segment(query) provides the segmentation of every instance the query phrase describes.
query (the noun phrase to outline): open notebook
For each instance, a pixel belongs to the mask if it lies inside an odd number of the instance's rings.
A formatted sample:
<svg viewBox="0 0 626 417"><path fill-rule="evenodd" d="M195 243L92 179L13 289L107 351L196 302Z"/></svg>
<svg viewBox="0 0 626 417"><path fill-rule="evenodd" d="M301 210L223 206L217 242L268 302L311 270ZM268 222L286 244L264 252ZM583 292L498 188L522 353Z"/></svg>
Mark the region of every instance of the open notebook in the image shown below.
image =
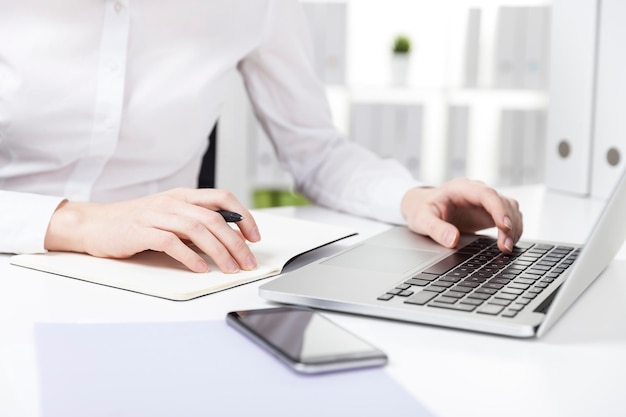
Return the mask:
<svg viewBox="0 0 626 417"><path fill-rule="evenodd" d="M210 271L206 273L194 273L188 270L181 264L163 253L150 251L143 252L128 259L114 259L98 258L83 254L63 252L51 252L43 254L24 254L16 255L11 258L11 264L77 279L177 301L187 300L279 274L288 261L300 254L355 234L345 228L255 211L253 214L261 232L262 240L250 246L257 260L258 267L252 271L243 271L233 274L222 274L217 267L208 256L203 256L209 264Z"/></svg>

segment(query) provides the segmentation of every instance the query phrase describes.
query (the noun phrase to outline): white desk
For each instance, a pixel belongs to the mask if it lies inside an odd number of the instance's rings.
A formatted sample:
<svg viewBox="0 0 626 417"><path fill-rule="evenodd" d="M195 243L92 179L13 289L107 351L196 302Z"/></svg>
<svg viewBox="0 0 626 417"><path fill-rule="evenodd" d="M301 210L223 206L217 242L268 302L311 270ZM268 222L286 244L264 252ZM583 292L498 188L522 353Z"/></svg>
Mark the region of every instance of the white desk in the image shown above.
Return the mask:
<svg viewBox="0 0 626 417"><path fill-rule="evenodd" d="M626 276L626 252L623 247L617 258L543 340L520 340L334 313L330 313L331 318L385 350L391 359L386 370L432 412L440 416L626 416ZM10 266L6 255L0 255L0 416L29 417L38 415L37 378L32 331L35 322L148 322L223 319L226 312L236 309L266 307L270 304L257 296L258 282L186 302L173 302ZM520 199L526 222L525 237L580 242L585 238L601 208L600 202L555 195L538 186L507 189L507 193ZM270 209L278 214L346 225L360 231L359 235L306 255L294 263L291 268L332 252L385 229L386 225L344 215L315 207Z"/></svg>

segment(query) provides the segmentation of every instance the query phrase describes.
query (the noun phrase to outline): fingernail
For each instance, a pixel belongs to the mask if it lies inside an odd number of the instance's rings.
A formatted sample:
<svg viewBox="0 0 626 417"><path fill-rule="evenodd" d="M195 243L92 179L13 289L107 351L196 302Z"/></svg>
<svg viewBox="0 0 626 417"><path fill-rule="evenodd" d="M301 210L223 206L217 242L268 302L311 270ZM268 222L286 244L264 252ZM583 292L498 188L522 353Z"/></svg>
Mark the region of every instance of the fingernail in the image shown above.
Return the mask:
<svg viewBox="0 0 626 417"><path fill-rule="evenodd" d="M506 227L510 230L512 227L512 223L511 219L507 216L505 216L503 220L504 223Z"/></svg>
<svg viewBox="0 0 626 417"><path fill-rule="evenodd" d="M196 267L198 272L204 272L208 271L208 265L206 262L202 261L198 261Z"/></svg>
<svg viewBox="0 0 626 417"><path fill-rule="evenodd" d="M514 246L513 241L510 237L507 237L504 244L506 249L510 251L512 251Z"/></svg>
<svg viewBox="0 0 626 417"><path fill-rule="evenodd" d="M239 271L239 267L236 262L232 259L231 259L228 264L227 272L232 273L238 272Z"/></svg>
<svg viewBox="0 0 626 417"><path fill-rule="evenodd" d="M448 230L444 235L444 244L448 247L452 247L454 243L455 238L455 234L454 231L450 230Z"/></svg>
<svg viewBox="0 0 626 417"><path fill-rule="evenodd" d="M246 260L246 269L252 270L252 269L256 268L257 264L255 259L251 254Z"/></svg>

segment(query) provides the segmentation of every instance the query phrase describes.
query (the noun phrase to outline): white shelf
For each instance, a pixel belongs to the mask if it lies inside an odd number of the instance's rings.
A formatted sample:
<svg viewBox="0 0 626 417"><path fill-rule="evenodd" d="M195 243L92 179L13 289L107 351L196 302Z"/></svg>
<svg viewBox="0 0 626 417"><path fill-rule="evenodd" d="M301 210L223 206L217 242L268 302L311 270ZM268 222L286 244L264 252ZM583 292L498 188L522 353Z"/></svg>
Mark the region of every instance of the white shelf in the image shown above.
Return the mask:
<svg viewBox="0 0 626 417"><path fill-rule="evenodd" d="M408 0L301 0L307 7L308 18L319 27L313 31L313 42L322 45L316 49L316 55L323 56L344 51L345 81L337 83L339 73L333 75L325 87L335 124L342 133L350 137L352 104L373 104L379 106L421 106L420 121L422 130L417 151L415 143L411 144L412 152L420 152L416 157L405 158L415 166L415 161L419 161L419 178L436 185L465 170L465 175L500 186L500 153L512 148L500 143L504 134L501 122L503 112L548 112L548 94L541 84L522 82L519 88L507 89L495 88L498 53L499 20L502 16L502 7L550 7L551 0L457 0L446 4ZM250 190L266 186L289 187L288 175L269 166L265 177L259 178L250 167L258 165L258 156L251 151L258 147L258 131L247 107L239 105L239 115L229 119L240 123L246 119L251 126L244 128L234 126L231 130L238 135L236 149L249 149L244 169L234 162L223 164L225 170L248 170L246 185L232 184L238 190ZM414 43L407 86L391 85L391 46L393 38L400 33L410 36ZM332 13L332 9L345 20L345 32L341 31L336 18L330 17L334 30L320 30L320 16ZM218 179L218 186L228 186L229 178L242 179L238 175L225 172ZM321 78L330 77L330 68L318 65ZM346 43L344 48L336 45L329 49L329 37ZM476 56L469 60L465 53L469 48ZM465 148L466 160L461 162L460 148ZM457 120L464 125L451 127L449 123ZM386 150L386 144L376 144L375 148ZM538 42L535 38L527 39L523 42ZM458 112L450 118L451 109ZM508 9L509 16L517 11Z"/></svg>

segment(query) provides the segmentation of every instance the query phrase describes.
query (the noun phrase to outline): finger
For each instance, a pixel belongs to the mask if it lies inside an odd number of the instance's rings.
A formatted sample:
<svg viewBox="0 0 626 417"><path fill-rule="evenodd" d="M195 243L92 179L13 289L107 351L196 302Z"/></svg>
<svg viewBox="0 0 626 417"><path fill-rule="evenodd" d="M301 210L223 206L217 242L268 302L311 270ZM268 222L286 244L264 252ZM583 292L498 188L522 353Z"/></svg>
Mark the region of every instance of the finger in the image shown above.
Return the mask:
<svg viewBox="0 0 626 417"><path fill-rule="evenodd" d="M235 212L243 216L243 220L236 223L237 226L247 240L251 242L258 242L261 238L260 233L254 217L248 209L240 203L238 199L231 193L225 190L211 189L212 190L205 189L201 190L189 190L190 192L185 195L185 199L188 203L203 207L212 210L216 210L223 209Z"/></svg>
<svg viewBox="0 0 626 417"><path fill-rule="evenodd" d="M188 240L211 258L222 272L233 273L243 269L254 269L257 265L249 248L231 227L227 225L218 213L181 202L178 207L174 207L172 212L154 214L151 219L152 227L175 234L178 238Z"/></svg>
<svg viewBox="0 0 626 417"><path fill-rule="evenodd" d="M502 234L499 244L500 249L506 249L510 245L511 241L515 243L521 235L522 227L522 223L521 214L519 210L517 201L502 196L495 190L484 186L478 196L480 203L485 210L491 217L495 225ZM507 238L511 239L507 242Z"/></svg>
<svg viewBox="0 0 626 417"><path fill-rule="evenodd" d="M141 239L151 243L147 249L166 253L167 255L180 262L190 270L194 272L200 273L208 271L208 266L202 257L183 242L174 233L152 228L148 229L143 229Z"/></svg>
<svg viewBox="0 0 626 417"><path fill-rule="evenodd" d="M505 199L505 206L508 210L503 219L502 223L504 227L498 227L498 248L504 252L508 253L512 251L515 244L521 237L523 230L523 226L522 215L519 209L518 203L514 200L510 199Z"/></svg>
<svg viewBox="0 0 626 417"><path fill-rule="evenodd" d="M497 243L499 250L506 253L510 253L513 249L514 243L514 239L500 229L498 229L498 234Z"/></svg>
<svg viewBox="0 0 626 417"><path fill-rule="evenodd" d="M182 208L186 215L193 219L199 219L209 233L210 237L205 236L201 227L197 230L198 234L189 236L190 239L204 252L211 256L216 250L221 257L220 245L224 246L229 254L242 269L247 270L255 269L257 265L255 257L240 232L234 229L224 221L221 215L214 211L206 209L202 207L189 205ZM196 231L196 225L193 225L192 231Z"/></svg>
<svg viewBox="0 0 626 417"><path fill-rule="evenodd" d="M235 211L243 216L243 220L236 223L236 225L245 239L251 242L258 242L261 238L259 229L253 216L247 209L242 207L238 209L228 209Z"/></svg>

